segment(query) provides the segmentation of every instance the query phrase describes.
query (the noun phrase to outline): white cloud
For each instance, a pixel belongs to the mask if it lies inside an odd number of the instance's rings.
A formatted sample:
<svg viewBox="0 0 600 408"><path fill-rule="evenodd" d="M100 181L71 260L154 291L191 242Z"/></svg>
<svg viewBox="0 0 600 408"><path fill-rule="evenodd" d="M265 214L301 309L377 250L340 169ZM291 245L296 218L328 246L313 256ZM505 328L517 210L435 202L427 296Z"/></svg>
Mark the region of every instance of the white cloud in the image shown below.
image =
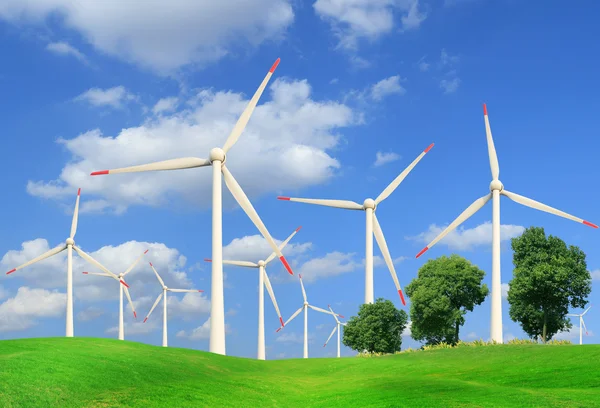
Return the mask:
<svg viewBox="0 0 600 408"><path fill-rule="evenodd" d="M129 92L122 86L116 86L105 90L97 88L93 88L89 89L75 98L74 100L86 102L95 107L103 107L108 106L117 109L123 108L125 103L136 100L138 98Z"/></svg>
<svg viewBox="0 0 600 408"><path fill-rule="evenodd" d="M176 335L176 337L185 338L189 340L204 340L210 338L210 316L202 325L194 329L189 333L183 330L179 331ZM229 324L225 324L225 334L230 334L231 332Z"/></svg>
<svg viewBox="0 0 600 408"><path fill-rule="evenodd" d="M372 41L384 35L392 32L396 24L394 20L394 13L402 13L401 19L402 31L418 28L427 15L419 11L419 0L317 0L313 5L316 14L331 25L333 31L339 40L339 47L353 50L357 48L359 39L363 38Z"/></svg>
<svg viewBox="0 0 600 408"><path fill-rule="evenodd" d="M277 338L276 339L277 342L288 343L295 343L302 344L304 341L304 335L302 334L298 334L294 332L281 332ZM309 343L312 343L314 339L314 335L312 333L308 333L308 339Z"/></svg>
<svg viewBox="0 0 600 408"><path fill-rule="evenodd" d="M454 78L449 80L447 79L442 79L440 82L440 88L444 89L444 94L449 94L453 93L457 91L461 82L460 78Z"/></svg>
<svg viewBox="0 0 600 408"><path fill-rule="evenodd" d="M0 300L1 300L9 296L9 292L1 285L0 286Z"/></svg>
<svg viewBox="0 0 600 408"><path fill-rule="evenodd" d="M425 60L426 56L423 56L417 63L417 65L419 69L421 72L425 72L429 70L431 66L431 64L426 62Z"/></svg>
<svg viewBox="0 0 600 408"><path fill-rule="evenodd" d="M37 288L34 289L24 286L18 289L16 296L8 299L0 305L0 332L17 331L28 329L36 324L38 318L53 317L58 317L64 314L66 309L66 294Z"/></svg>
<svg viewBox="0 0 600 408"><path fill-rule="evenodd" d="M179 99L176 97L166 97L168 98L163 98L158 101L154 106L152 110L154 114L159 114L165 112L170 112L174 111L179 103Z"/></svg>
<svg viewBox="0 0 600 408"><path fill-rule="evenodd" d="M457 64L460 60L459 56L450 54L444 49L441 50L440 58L440 62L442 66L453 66Z"/></svg>
<svg viewBox="0 0 600 408"><path fill-rule="evenodd" d="M337 251L326 254L324 257L311 259L300 266L301 267L294 270L298 273L302 275L302 278L305 283L313 282L318 279L322 278L335 276L346 273L352 272L360 268L364 264L361 262L357 262L354 258L355 254L351 253L342 253Z"/></svg>
<svg viewBox="0 0 600 408"><path fill-rule="evenodd" d="M137 321L128 321L124 322L124 334L126 339L129 336L134 336L147 334L162 328L162 321L156 320L151 321L149 320L145 323L139 320ZM114 326L107 329L104 333L111 334L118 333L118 326Z"/></svg>
<svg viewBox="0 0 600 408"><path fill-rule="evenodd" d="M66 42L53 42L55 43L50 43L46 45L46 50L58 55L69 56L69 55L73 56L80 61L84 63L88 63L86 56L74 47Z"/></svg>
<svg viewBox="0 0 600 408"><path fill-rule="evenodd" d="M374 163L374 166L378 167L383 165L400 159L400 155L397 154L393 152L382 152L378 151L376 154L376 159Z"/></svg>
<svg viewBox="0 0 600 408"><path fill-rule="evenodd" d="M193 155L205 158L213 147L222 146L248 101L238 93L202 90L189 102L189 109L151 120L138 127L124 129L115 137L103 136L100 130L89 131L71 140L58 140L72 155L56 181L28 181L27 190L32 195L55 199L70 198L76 187L82 187L84 193L101 196L102 207L119 212L134 204L156 206L168 204L173 195L180 195L197 207L208 208L211 204L211 187L212 171L208 169L121 174L113 176L89 177L91 171L139 164ZM325 182L333 176L341 164L327 153L339 145L338 129L358 124L359 117L348 106L332 101L315 101L310 98L311 88L307 82L278 79L270 86L272 100L257 107L243 135L228 155L227 165L250 198L269 192L297 189ZM233 201L227 192L224 196L226 203ZM269 183L264 182L264 174L269 174Z"/></svg>
<svg viewBox="0 0 600 408"><path fill-rule="evenodd" d="M389 95L395 94L399 94L401 95L406 93L406 91L400 84L401 79L399 75L395 75L384 79L378 82L372 86L371 91L371 97L376 101L381 101L385 97Z"/></svg>
<svg viewBox="0 0 600 408"><path fill-rule="evenodd" d="M445 74L447 78L441 79L439 84L440 88L444 90L444 94L449 94L453 93L457 91L461 83L460 79L457 75L457 71L453 68L459 63L460 59L459 56L450 54L443 48L440 55L439 69L451 69Z"/></svg>
<svg viewBox="0 0 600 408"><path fill-rule="evenodd" d="M245 236L241 238L235 238L230 243L223 247L223 258L227 260L245 261L256 262L260 260L265 260L273 251L262 235ZM290 257L304 253L310 249L312 245L310 242L300 244L290 241L282 251L286 257ZM283 241L274 238L275 241L279 246ZM295 236L292 240L297 237Z"/></svg>
<svg viewBox="0 0 600 408"><path fill-rule="evenodd" d="M403 338L406 337L411 337L412 335L412 330L411 332L412 326L412 321L408 321L406 326L401 335Z"/></svg>
<svg viewBox="0 0 600 408"><path fill-rule="evenodd" d="M469 229L465 229L464 226L460 226L444 237L438 244L443 244L454 250L463 250L461 251L472 250L475 246L487 245L491 245L492 239L492 226L491 222L487 221L474 228ZM446 226L441 227L432 223L427 231L416 236L407 238L427 244L430 242L446 228ZM501 225L500 231L501 241L505 241L518 236L526 229L522 226L514 225Z"/></svg>
<svg viewBox="0 0 600 408"><path fill-rule="evenodd" d="M55 0L20 0L0 2L0 18L20 24L29 23L42 26L47 18L59 14L64 27L78 32L100 52L155 70L160 73L169 73L192 62L201 65L218 60L227 55L248 48L255 48L262 43L280 39L289 25L293 22L294 14L289 0L255 0L242 2L234 0L207 1L187 0L147 0L141 8L137 2L125 2L117 0L89 1Z"/></svg>
<svg viewBox="0 0 600 408"><path fill-rule="evenodd" d="M552 339L559 340L570 340L571 342L579 344L580 329L580 325L574 323L569 331L561 332L557 333ZM585 328L583 331L583 341L584 345L586 341L586 337L590 337L594 336L593 332L588 330L586 335Z"/></svg>
<svg viewBox="0 0 600 408"><path fill-rule="evenodd" d="M592 280L595 280L600 281L600 269L596 269L596 270L590 272Z"/></svg>
<svg viewBox="0 0 600 408"><path fill-rule="evenodd" d="M501 286L501 295L502 299L507 299L508 295L508 291L510 286L508 283L502 283Z"/></svg>
<svg viewBox="0 0 600 408"><path fill-rule="evenodd" d="M80 321L89 321L97 318L103 315L104 313L104 309L98 307L92 306L91 306L78 313L77 314L76 318Z"/></svg>

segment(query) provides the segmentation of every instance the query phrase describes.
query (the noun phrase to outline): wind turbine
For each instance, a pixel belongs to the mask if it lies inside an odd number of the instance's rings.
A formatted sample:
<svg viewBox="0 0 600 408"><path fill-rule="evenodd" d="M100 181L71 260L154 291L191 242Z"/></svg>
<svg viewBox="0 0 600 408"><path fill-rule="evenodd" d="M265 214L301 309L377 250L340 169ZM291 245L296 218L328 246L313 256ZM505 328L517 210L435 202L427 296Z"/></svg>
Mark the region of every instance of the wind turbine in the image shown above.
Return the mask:
<svg viewBox="0 0 600 408"><path fill-rule="evenodd" d="M92 176L97 175L164 170L174 170L208 166L212 166L212 191L213 195L212 210L212 265L211 288L211 319L209 352L226 355L225 344L224 303L223 294L222 241L222 191L221 172L229 190L235 199L268 242L290 274L294 275L292 269L272 238L269 232L244 192L231 173L225 165L226 155L230 148L236 143L247 124L268 82L280 61L279 57L272 66L246 108L240 117L222 148L214 148L210 151L209 159L205 159L193 157L174 159L130 167L92 172Z"/></svg>
<svg viewBox="0 0 600 408"><path fill-rule="evenodd" d="M417 164L434 145L433 142L401 173L387 186L375 200L368 198L364 200L363 204L359 204L355 202L346 200L318 199L313 199L286 197L281 196L277 197L279 200L290 201L312 204L344 209L357 210L362 210L366 212L366 245L365 268L365 303L374 303L373 274L373 234L374 234L385 260L403 305L407 305L406 304L397 276L392 259L387 246L382 230L375 214L375 210L380 203L392 194L392 193L400 184Z"/></svg>
<svg viewBox="0 0 600 408"><path fill-rule="evenodd" d="M486 104L483 105L489 159L492 176L492 180L490 184L490 193L476 200L443 231L415 256L419 257L449 233L463 223L485 205L492 198L492 283L491 306L491 339L499 343L503 343L502 330L502 311L501 288L500 253L500 195L503 195L516 202L525 206L566 218L595 228L598 226L536 201L506 190L499 179L499 166L488 118Z"/></svg>
<svg viewBox="0 0 600 408"><path fill-rule="evenodd" d="M567 314L567 316L574 316L579 317L580 325L580 333L579 340L580 340L579 344L582 345L582 329L583 327L586 331L586 335L588 335L588 332L584 322L583 317L589 310L591 308L591 304L583 313L579 314Z"/></svg>
<svg viewBox="0 0 600 408"><path fill-rule="evenodd" d="M276 330L277 333L285 326L290 322L304 310L304 351L303 358L308 358L308 317L307 312L308 308L312 309L319 312L329 314L333 314L333 312L327 311L321 308L313 306L308 303L306 294L301 275L298 274L302 290L304 301L303 306L298 309L281 327Z"/></svg>
<svg viewBox="0 0 600 408"><path fill-rule="evenodd" d="M106 270L101 264L75 245L74 237L77 229L80 194L81 189L78 189L77 197L72 222L70 236L66 239L65 244L62 244L31 260L7 272L7 275L26 267L48 258L61 252L67 249L67 294L66 317L66 337L73 337L74 333L73 322L73 285L72 262L72 251L73 249L85 260L103 270ZM125 285L125 282L120 282Z"/></svg>
<svg viewBox="0 0 600 408"><path fill-rule="evenodd" d="M147 249L143 254L139 256L129 268L124 272L118 275L113 273L107 269L102 269L106 272L101 273L83 272L83 274L100 276L109 277L121 283L119 286L119 317L118 340L124 340L124 329L123 306L123 291L125 291L126 296L131 307L135 318L138 318L128 290L129 286L124 280L124 276L132 270L135 266L148 251Z"/></svg>
<svg viewBox="0 0 600 408"><path fill-rule="evenodd" d="M162 293L159 294L156 300L143 322L144 323L147 321L152 312L160 301L162 296L163 302L163 341L162 346L167 348L167 292L188 293L203 292L202 290L190 289L173 289L166 286L158 273L151 262L149 263L157 278L159 282L162 286Z"/></svg>
<svg viewBox="0 0 600 408"><path fill-rule="evenodd" d="M340 352L341 344L340 340L341 326L346 326L346 323L342 322L340 322L336 315L333 311L330 305L328 305L328 307L333 315L335 319L336 323L336 325L325 343L323 347L326 347L329 341L336 331L337 329L337 357L340 358ZM338 315L342 318L344 318L344 316Z"/></svg>
<svg viewBox="0 0 600 408"><path fill-rule="evenodd" d="M260 260L256 263L245 261L239 261L223 260L223 264L227 264L232 265L259 269L259 294L258 317L258 346L257 359L264 360L266 355L265 348L264 314L264 287L266 287L282 326L284 324L272 287L268 276L266 272L266 266L275 258L276 254L274 251L266 260ZM291 239L302 227L298 227L279 247L281 251ZM211 259L205 259L206 262L211 262Z"/></svg>

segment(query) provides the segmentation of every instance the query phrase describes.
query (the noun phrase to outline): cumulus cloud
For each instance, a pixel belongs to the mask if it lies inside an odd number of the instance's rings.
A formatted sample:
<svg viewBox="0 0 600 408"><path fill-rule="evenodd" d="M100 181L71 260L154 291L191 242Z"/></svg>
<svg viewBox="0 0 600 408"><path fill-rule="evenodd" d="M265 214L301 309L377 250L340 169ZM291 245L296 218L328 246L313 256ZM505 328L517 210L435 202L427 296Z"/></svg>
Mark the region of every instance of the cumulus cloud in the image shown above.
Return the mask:
<svg viewBox="0 0 600 408"><path fill-rule="evenodd" d="M501 286L501 295L502 299L507 299L510 286L508 283L502 283Z"/></svg>
<svg viewBox="0 0 600 408"><path fill-rule="evenodd" d="M124 333L126 339L128 335L129 336L134 336L143 335L162 329L162 322L158 320L151 321L149 320L145 323L142 321L124 321ZM118 333L118 326L114 326L107 329L104 333L110 334L114 334Z"/></svg>
<svg viewBox="0 0 600 408"><path fill-rule="evenodd" d="M166 97L168 98L163 98L158 101L154 106L152 110L154 114L159 114L165 112L170 112L174 111L177 107L179 100L177 97Z"/></svg>
<svg viewBox="0 0 600 408"><path fill-rule="evenodd" d="M381 101L385 97L394 94L403 94L407 92L400 84L401 79L399 75L396 75L383 79L372 86L371 91L371 97L376 101Z"/></svg>
<svg viewBox="0 0 600 408"><path fill-rule="evenodd" d="M402 31L418 28L425 19L427 14L419 11L419 0L350 0L346 1L334 0L318 0L312 5L318 16L329 23L335 36L339 39L339 48L355 50L360 39L372 41L392 32L399 25ZM401 13L400 24L395 20L395 13Z"/></svg>
<svg viewBox="0 0 600 408"><path fill-rule="evenodd" d="M457 91L459 87L461 82L460 78L455 77L457 78L447 79L442 79L440 82L440 88L444 90L444 94L448 94L453 93Z"/></svg>
<svg viewBox="0 0 600 408"><path fill-rule="evenodd" d="M600 281L600 269L596 269L596 270L591 271L591 276L592 280L595 280Z"/></svg>
<svg viewBox="0 0 600 408"><path fill-rule="evenodd" d="M141 8L137 2L126 2L115 0L91 1L51 0L37 0L19 1L0 1L0 18L16 23L43 26L46 20L53 16L60 15L60 21L64 27L78 32L84 39L101 52L151 69L159 73L166 74L189 64L203 65L218 60L231 53L246 48L254 48L267 41L280 39L289 25L293 22L294 14L289 0L255 0L242 2L234 0L208 1L186 0L147 0Z"/></svg>
<svg viewBox="0 0 600 408"><path fill-rule="evenodd" d="M288 343L293 343L302 344L304 341L304 335L302 334L298 334L294 332L281 332L277 338L276 339L277 342ZM314 339L314 335L311 333L308 334L308 339L309 343L312 343Z"/></svg>
<svg viewBox="0 0 600 408"><path fill-rule="evenodd" d="M122 86L117 86L106 89L92 88L86 91L75 98L76 101L82 101L96 107L111 107L115 109L122 109L126 103L137 99L137 97L128 91Z"/></svg>
<svg viewBox="0 0 600 408"><path fill-rule="evenodd" d="M210 316L202 325L188 332L184 330L179 331L176 335L176 337L185 338L189 340L204 340L210 338ZM225 327L225 332L227 335L231 333L230 327L226 322Z"/></svg>
<svg viewBox="0 0 600 408"><path fill-rule="evenodd" d="M412 327L412 321L408 321L406 326L401 335L403 337L411 337L412 333L411 329Z"/></svg>
<svg viewBox="0 0 600 408"><path fill-rule="evenodd" d="M373 166L378 167L388 163L398 160L402 157L396 153L392 152L384 152L378 151L376 154L376 159Z"/></svg>
<svg viewBox="0 0 600 408"><path fill-rule="evenodd" d="M222 146L248 101L239 93L218 91L200 90L189 102L185 110L149 120L138 127L124 129L116 136L104 136L98 128L71 139L57 141L73 155L55 181L28 181L27 191L34 196L58 199L69 197L77 187L82 187L84 193L99 196L91 202L103 209L121 212L131 205L161 206L170 203L174 194L202 209L211 206L211 170L205 168L165 172L149 172L90 177L90 172L194 155L206 158L213 147ZM339 129L360 123L358 115L346 105L331 101L316 101L310 98L311 88L307 81L277 79L270 87L271 101L259 105L238 143L229 151L227 165L250 198L284 189L297 189L323 183L333 176L341 164L327 153L338 146L340 138ZM224 196L226 204L232 200L227 192ZM264 174L269 174L269 183L264 183ZM84 201L82 207L89 206L90 201Z"/></svg>
<svg viewBox="0 0 600 408"><path fill-rule="evenodd" d="M245 236L240 238L235 238L228 244L223 247L223 258L229 260L245 261L256 262L260 260L265 260L273 251L262 235ZM302 243L294 243L290 241L281 252L287 257L292 257L304 253L310 249L312 245L310 242ZM284 240L274 239L278 247ZM298 236L296 235L292 240Z"/></svg>
<svg viewBox="0 0 600 408"><path fill-rule="evenodd" d="M55 54L65 56L72 56L84 63L88 63L86 56L77 49L71 45L65 42L53 42L46 45L46 50Z"/></svg>
<svg viewBox="0 0 600 408"><path fill-rule="evenodd" d="M475 246L491 245L492 239L492 223L488 221L473 228L467 230L464 226L460 226L444 237L438 244L443 244L454 250L463 250L461 251L472 250ZM427 244L430 242L446 228L446 226L441 227L432 223L427 231L420 234L414 237L406 237L410 239ZM523 226L513 225L501 225L500 232L501 242L521 235L525 229Z"/></svg>
<svg viewBox="0 0 600 408"><path fill-rule="evenodd" d="M15 297L9 298L0 305L0 332L17 331L21 331L29 328L37 324L37 318L58 317L65 314L66 308L66 294L55 291L49 291L44 289L34 288L30 288L25 286L19 288Z"/></svg>
<svg viewBox="0 0 600 408"><path fill-rule="evenodd" d="M104 309L98 307L92 306L91 306L76 314L76 316L77 320L82 321L88 321L93 320L103 315L104 313Z"/></svg>

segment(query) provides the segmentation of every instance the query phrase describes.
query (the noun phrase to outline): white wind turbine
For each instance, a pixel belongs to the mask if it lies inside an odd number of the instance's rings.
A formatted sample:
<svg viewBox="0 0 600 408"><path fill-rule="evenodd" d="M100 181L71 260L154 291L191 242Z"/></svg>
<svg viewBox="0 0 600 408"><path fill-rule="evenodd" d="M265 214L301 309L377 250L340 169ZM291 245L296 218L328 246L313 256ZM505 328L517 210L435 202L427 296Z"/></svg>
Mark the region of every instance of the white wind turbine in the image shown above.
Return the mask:
<svg viewBox="0 0 600 408"><path fill-rule="evenodd" d="M290 274L293 275L292 269L281 252L244 192L231 173L225 165L226 154L239 138L250 118L264 89L280 61L279 57L274 63L239 119L222 148L214 148L210 151L209 159L205 159L193 157L182 158L123 168L92 172L91 175L97 175L164 170L174 170L209 166L213 167L212 188L213 197L212 206L212 265L211 288L211 319L209 352L226 354L225 341L222 252L222 190L221 173L230 192L268 242Z"/></svg>
<svg viewBox="0 0 600 408"><path fill-rule="evenodd" d="M72 262L72 250L74 249L82 258L103 270L106 270L101 264L75 245L74 237L77 229L80 194L81 189L78 189L77 197L71 227L70 236L66 239L65 244L62 244L31 260L7 272L7 275L57 254L67 249L67 294L66 317L66 337L73 337L74 333L73 320L73 285ZM125 282L120 282L125 285Z"/></svg>
<svg viewBox="0 0 600 408"><path fill-rule="evenodd" d="M260 260L256 263L245 261L223 260L223 264L227 264L232 265L259 269L259 293L258 316L258 346L257 359L264 360L266 355L265 348L264 314L264 287L266 287L282 326L284 324L271 284L268 276L266 272L266 266L275 258L276 254L274 251L266 260ZM281 252L291 239L302 227L298 227L279 247ZM205 259L206 262L211 262L211 259Z"/></svg>
<svg viewBox="0 0 600 408"><path fill-rule="evenodd" d="M275 331L278 332L291 321L303 311L304 311L304 351L303 358L308 358L308 316L307 312L308 308L312 309L319 312L329 314L333 314L333 312L327 311L321 308L313 306L308 303L306 294L301 275L298 275L300 282L304 301L303 306L298 309L281 327Z"/></svg>
<svg viewBox="0 0 600 408"><path fill-rule="evenodd" d="M424 156L435 144L432 143L401 173L387 186L375 200L368 198L361 204L351 201L346 200L297 198L278 196L279 200L299 202L352 210L362 210L366 212L366 243L365 266L365 303L374 303L373 275L373 234L374 234L389 270L403 305L407 305L406 304L390 253L380 225L375 214L375 210L380 203L392 194L392 193L400 184Z"/></svg>
<svg viewBox="0 0 600 408"><path fill-rule="evenodd" d="M583 335L582 328L586 330L586 334L587 336L588 332L584 322L583 317L589 310L591 308L591 304L583 313L579 314L567 314L567 316L579 317L580 327L580 333L579 340L580 340L579 344L582 345L582 337Z"/></svg>
<svg viewBox="0 0 600 408"><path fill-rule="evenodd" d="M103 273L83 272L83 274L100 276L109 277L121 283L119 286L119 315L118 338L120 340L124 340L124 328L123 305L123 291L125 291L126 296L131 307L135 318L138 318L128 290L129 286L124 280L125 275L128 274L148 251L147 249L143 254L139 256L129 268L124 272L118 275L115 274L105 268Z"/></svg>
<svg viewBox="0 0 600 408"><path fill-rule="evenodd" d="M342 322L340 322L337 316L333 311L330 305L328 305L328 307L333 315L335 319L336 323L336 325L325 343L323 347L326 347L329 341L336 331L337 329L337 357L340 358L341 347L341 343L340 339L341 335L341 326L346 326L346 323ZM338 315L342 318L344 318L344 316L340 315Z"/></svg>
<svg viewBox="0 0 600 408"><path fill-rule="evenodd" d="M167 340L167 291L178 293L190 293L203 292L202 290L190 289L173 289L166 286L158 273L154 267L152 263L149 263L157 278L162 287L162 293L159 294L156 300L143 322L145 323L161 299L163 299L163 340L162 347L168 347Z"/></svg>
<svg viewBox="0 0 600 408"><path fill-rule="evenodd" d="M493 179L490 184L490 193L476 200L443 231L415 256L419 257L449 233L463 223L485 205L492 198L492 282L491 305L491 339L499 343L503 343L502 330L502 311L501 288L500 257L500 195L503 195L520 204L572 220L596 228L596 225L536 201L506 190L499 179L499 166L488 117L486 105L484 103L484 120L485 124L489 159Z"/></svg>

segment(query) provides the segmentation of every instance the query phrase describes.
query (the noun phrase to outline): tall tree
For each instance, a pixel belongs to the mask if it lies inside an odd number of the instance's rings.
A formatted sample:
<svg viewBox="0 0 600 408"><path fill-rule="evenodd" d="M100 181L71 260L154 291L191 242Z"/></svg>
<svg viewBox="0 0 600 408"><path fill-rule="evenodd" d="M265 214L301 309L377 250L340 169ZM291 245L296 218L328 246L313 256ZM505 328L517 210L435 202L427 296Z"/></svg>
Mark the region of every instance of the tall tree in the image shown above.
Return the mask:
<svg viewBox="0 0 600 408"><path fill-rule="evenodd" d="M375 352L388 353L392 353L400 350L402 341L401 334L407 325L408 315L402 310L398 310L390 300L386 300L382 298L378 298L374 303L361 305L357 316L353 316L348 320L343 332L343 344L352 349L361 352L365 350L371 353Z"/></svg>
<svg viewBox="0 0 600 408"><path fill-rule="evenodd" d="M541 338L544 342L560 331L569 330L572 326L570 320L565 317L570 307L577 308L586 306L588 297L591 291L591 275L587 269L585 253L575 246L567 246L563 240L550 234L547 238L542 227L530 227L520 236L511 240L514 267L513 278L509 283L508 300L510 306L509 313L512 320L520 323L524 331L532 338Z"/></svg>
<svg viewBox="0 0 600 408"><path fill-rule="evenodd" d="M443 256L436 259L430 260L419 269L418 275L406 288L406 292L411 300L410 315L412 323L411 330L411 336L416 340L424 340L429 344L436 344L443 342L454 344L458 343L460 326L465 323L465 314L484 301L489 291L486 285L481 283L485 273L466 259L454 254L449 257Z"/></svg>

